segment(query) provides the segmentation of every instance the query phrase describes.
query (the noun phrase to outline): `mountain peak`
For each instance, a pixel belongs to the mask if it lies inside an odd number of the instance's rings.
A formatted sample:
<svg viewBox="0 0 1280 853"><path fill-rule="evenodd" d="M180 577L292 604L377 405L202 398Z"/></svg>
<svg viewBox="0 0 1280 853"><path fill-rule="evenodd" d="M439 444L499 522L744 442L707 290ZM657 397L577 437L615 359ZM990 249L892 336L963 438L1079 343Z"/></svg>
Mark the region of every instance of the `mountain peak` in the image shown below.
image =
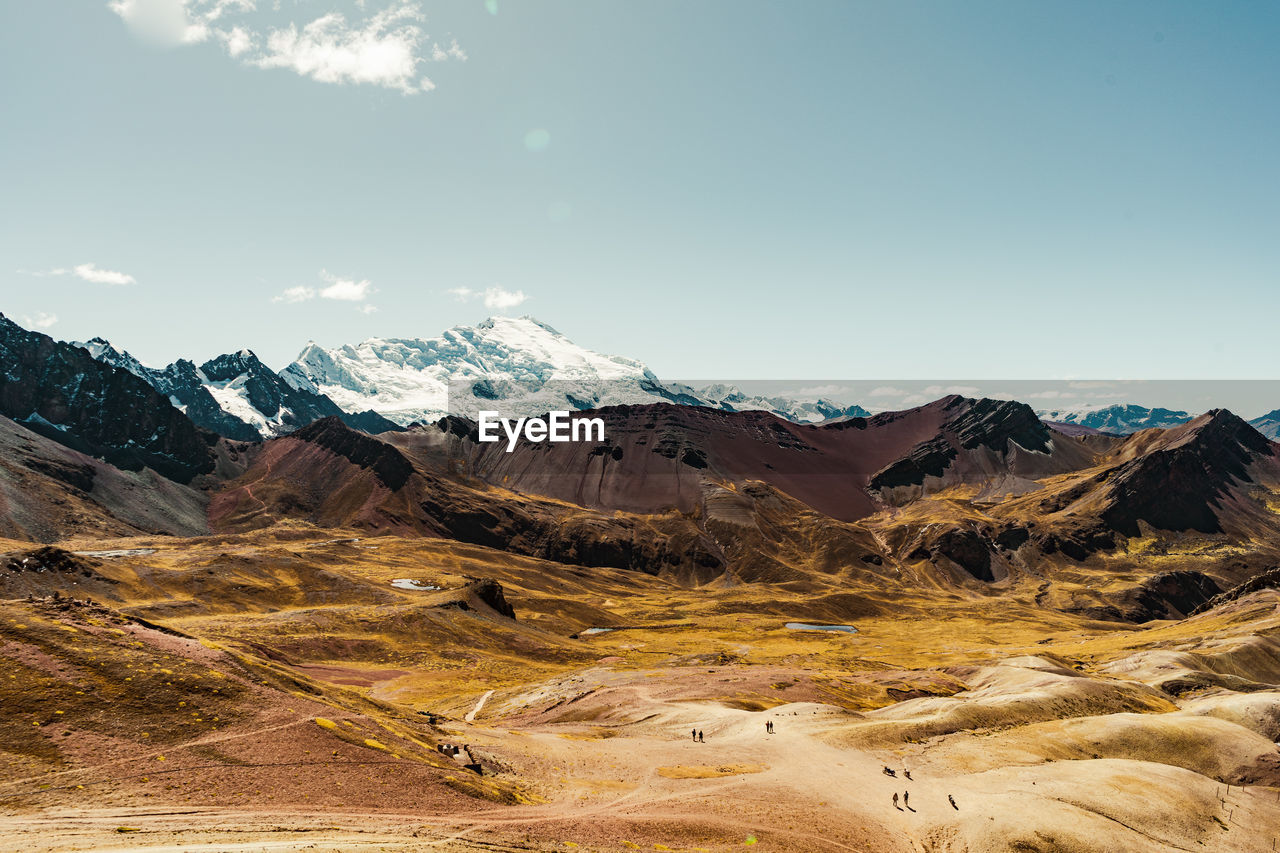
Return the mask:
<svg viewBox="0 0 1280 853"><path fill-rule="evenodd" d="M1249 424L1228 410L1215 408L1180 426L1169 429L1159 436L1147 452L1117 468L1108 485L1110 496L1108 507L1102 516L1111 527L1128 536L1139 536L1138 520L1157 528L1217 533L1223 529L1217 510L1221 499L1238 484L1252 481L1251 469L1257 461L1273 454L1272 443Z"/></svg>

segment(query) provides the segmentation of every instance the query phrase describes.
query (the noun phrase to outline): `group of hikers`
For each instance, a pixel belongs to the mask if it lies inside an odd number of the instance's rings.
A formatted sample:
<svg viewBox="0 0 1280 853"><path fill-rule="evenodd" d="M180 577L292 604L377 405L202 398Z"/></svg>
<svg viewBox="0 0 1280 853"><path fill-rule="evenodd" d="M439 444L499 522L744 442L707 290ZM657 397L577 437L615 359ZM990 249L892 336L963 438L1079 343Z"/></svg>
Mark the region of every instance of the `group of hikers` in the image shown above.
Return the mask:
<svg viewBox="0 0 1280 853"><path fill-rule="evenodd" d="M913 812L917 811L909 805L909 791L904 791L901 797L901 807L899 804L899 794L895 791L892 796L892 802L894 807L900 811L904 808ZM891 777L897 777L897 772L886 765L883 769L883 773ZM947 798L951 806L955 810L959 810L958 806L952 794L948 794ZM914 781L909 770L903 768L903 776L910 781Z"/></svg>
<svg viewBox="0 0 1280 853"><path fill-rule="evenodd" d="M892 796L893 806L900 811L904 808L913 812L917 811L909 805L909 791L904 791L901 796L901 805L899 805L900 800L898 792L894 792ZM705 742L702 730L692 729L692 738L693 742ZM772 720L766 720L765 725L767 734L775 734L775 728ZM884 765L883 773L888 776L896 778L898 774L894 769ZM960 810L953 796L948 794L948 800L953 809ZM914 781L909 769L904 768L902 772L907 781Z"/></svg>

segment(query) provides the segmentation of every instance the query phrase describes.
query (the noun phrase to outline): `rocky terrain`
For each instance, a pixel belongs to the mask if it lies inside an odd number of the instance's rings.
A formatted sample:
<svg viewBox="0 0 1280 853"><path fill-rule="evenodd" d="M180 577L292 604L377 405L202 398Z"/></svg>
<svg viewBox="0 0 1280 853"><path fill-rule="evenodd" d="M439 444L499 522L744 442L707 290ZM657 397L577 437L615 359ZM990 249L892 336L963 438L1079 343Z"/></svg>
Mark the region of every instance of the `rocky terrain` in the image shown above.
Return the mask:
<svg viewBox="0 0 1280 853"><path fill-rule="evenodd" d="M799 423L770 411L650 401L585 410L605 422L605 441L505 446L479 442L475 421L455 415L373 435L341 411L241 441L198 427L189 416L199 391L177 407L120 354L111 358L0 323L6 371L0 393L0 615L0 848L31 850L724 850L746 846L782 851L1268 851L1280 836L1280 446L1224 409L1127 435L1043 421L1023 402L948 396L912 409ZM258 411L304 408L242 353L196 368L205 394L226 382Z"/></svg>

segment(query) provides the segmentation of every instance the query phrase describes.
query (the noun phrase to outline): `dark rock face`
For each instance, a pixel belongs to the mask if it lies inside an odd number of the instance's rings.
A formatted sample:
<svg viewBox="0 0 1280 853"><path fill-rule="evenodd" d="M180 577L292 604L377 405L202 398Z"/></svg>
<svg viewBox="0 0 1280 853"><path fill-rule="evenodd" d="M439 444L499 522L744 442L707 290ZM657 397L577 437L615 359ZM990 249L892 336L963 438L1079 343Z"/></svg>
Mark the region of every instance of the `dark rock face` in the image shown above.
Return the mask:
<svg viewBox="0 0 1280 853"><path fill-rule="evenodd" d="M249 350L219 356L198 367L190 360L180 359L163 369L147 368L127 353L117 350L105 339L95 338L82 345L98 360L133 373L183 409L189 418L199 426L238 441L258 441L270 435L289 432L321 418L335 415L354 428L373 434L402 429L397 425L371 410L349 415L324 395L291 386L278 374L270 370ZM210 388L229 387L235 388L269 425L263 430L222 408Z"/></svg>
<svg viewBox="0 0 1280 853"><path fill-rule="evenodd" d="M257 431L247 423L223 410L205 386L195 364L188 360L179 360L162 369L149 368L127 353L117 350L107 341L101 338L94 338L83 344L78 344L100 362L127 370L149 384L178 407L198 426L238 441L257 441L260 437Z"/></svg>
<svg viewBox="0 0 1280 853"><path fill-rule="evenodd" d="M372 410L367 410L353 414L344 413L339 416L348 426L373 435L382 434L388 432L398 432L406 430L400 426Z"/></svg>
<svg viewBox="0 0 1280 853"><path fill-rule="evenodd" d="M1269 569L1254 577L1226 591L1215 595L1190 611L1187 615L1197 615L1255 592L1265 589L1280 588L1280 567Z"/></svg>
<svg viewBox="0 0 1280 853"><path fill-rule="evenodd" d="M926 477L940 477L959 454L945 437L939 436L914 447L909 455L891 464L875 474L869 482L869 488L872 490L924 484Z"/></svg>
<svg viewBox="0 0 1280 853"><path fill-rule="evenodd" d="M1027 528L1019 527L1011 527L1001 532L994 537L995 544L1002 549L1011 551L1016 550L1024 544L1030 539L1030 532Z"/></svg>
<svg viewBox="0 0 1280 853"><path fill-rule="evenodd" d="M242 441L258 441L261 437L255 428L223 410L200 379L196 366L191 361L183 359L175 362L163 370L150 371L150 378L144 376L158 391L169 396L185 406L187 415L198 425L232 439Z"/></svg>
<svg viewBox="0 0 1280 853"><path fill-rule="evenodd" d="M515 612L512 606L506 601L503 588L497 581L487 578L483 578L472 582L466 587L467 591L475 596L481 601L503 616L514 619Z"/></svg>
<svg viewBox="0 0 1280 853"><path fill-rule="evenodd" d="M973 449L982 446L1000 452L1006 451L1009 440L1026 449L1042 452L1050 451L1050 430L1039 419L1031 408L1022 402L982 399L976 401L962 414L948 424L949 429L954 432L962 447L966 449Z"/></svg>
<svg viewBox="0 0 1280 853"><path fill-rule="evenodd" d="M294 388L264 364L248 349L237 353L223 355L201 364L200 371L209 383L238 383L250 404L268 420L279 420L283 432L303 427L321 418L346 414L326 396Z"/></svg>
<svg viewBox="0 0 1280 853"><path fill-rule="evenodd" d="M963 450L972 450L982 447L1001 453L1007 452L1011 441L1026 449L1042 452L1050 451L1050 431L1029 406L1017 402L986 399L974 400L955 397L948 400L947 408L955 412L943 425L941 434L915 446L909 454L877 472L870 480L869 487L873 491L885 488L922 485L927 477L940 477Z"/></svg>
<svg viewBox="0 0 1280 853"><path fill-rule="evenodd" d="M1036 544L1044 555L1061 553L1073 560L1083 562L1093 553L1113 550L1117 545L1115 532L1103 526L1095 526L1089 527L1079 527L1054 533L1047 533L1036 538Z"/></svg>
<svg viewBox="0 0 1280 853"><path fill-rule="evenodd" d="M1224 410L1214 410L1184 426L1169 431L1169 438L1165 445L1118 467L1109 478L1110 500L1101 517L1111 528L1129 536L1139 536L1138 520L1165 530L1192 530L1204 533L1217 533L1223 531L1215 510L1220 499L1234 482L1249 482L1248 466L1258 457L1271 454L1271 446L1267 439L1240 418Z"/></svg>
<svg viewBox="0 0 1280 853"><path fill-rule="evenodd" d="M293 433L290 437L315 444L343 457L353 464L371 470L383 484L394 491L403 487L414 471L413 465L399 450L392 446L348 427L337 416L320 419Z"/></svg>
<svg viewBox="0 0 1280 853"><path fill-rule="evenodd" d="M10 556L4 566L9 572L46 572L69 573L87 576L94 573L94 565L91 561L78 557L70 552L53 546L46 546Z"/></svg>
<svg viewBox="0 0 1280 853"><path fill-rule="evenodd" d="M126 370L96 361L88 351L21 328L0 314L0 412L50 439L87 454L100 457L123 469L134 470L149 467L171 479L186 483L196 476L213 470L214 460L211 447L216 437L203 431L146 382Z"/></svg>
<svg viewBox="0 0 1280 853"><path fill-rule="evenodd" d="M975 578L990 583L995 580L991 565L991 554L987 540L977 533L969 530L952 530L942 535L935 543L932 554L945 557L958 565Z"/></svg>
<svg viewBox="0 0 1280 853"><path fill-rule="evenodd" d="M1138 586L1122 595L1117 606L1125 620L1139 623L1157 619L1181 618L1191 613L1222 591L1219 585L1211 578L1198 571L1173 571L1160 574L1147 579Z"/></svg>

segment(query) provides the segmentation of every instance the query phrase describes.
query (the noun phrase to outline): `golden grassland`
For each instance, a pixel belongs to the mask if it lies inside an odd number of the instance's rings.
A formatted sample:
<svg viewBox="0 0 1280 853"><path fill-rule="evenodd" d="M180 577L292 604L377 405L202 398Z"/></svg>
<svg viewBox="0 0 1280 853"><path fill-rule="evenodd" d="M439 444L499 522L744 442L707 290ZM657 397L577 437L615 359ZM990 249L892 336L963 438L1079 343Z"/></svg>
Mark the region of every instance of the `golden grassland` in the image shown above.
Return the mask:
<svg viewBox="0 0 1280 853"><path fill-rule="evenodd" d="M68 542L73 551L143 550L151 553L84 559L90 574L43 579L64 600L0 603L1 801L12 832L38 825L63 840L71 830L57 816L81 809L95 831L135 825L154 841L219 843L206 819L130 819L141 808L237 809L247 838L271 837L264 822L299 828L303 812L333 814L333 826L307 839L355 850L358 831L390 849L416 849L413 833L443 849L730 849L747 841L772 850L1001 850L1170 849L1263 850L1280 811L1265 804L1280 791L1268 719L1280 723L1280 660L1269 657L1280 631L1276 594L1262 593L1196 618L1136 625L1092 619L1049 606L1091 600L1173 567L1194 567L1228 547L1210 537L1136 539L1117 554L1053 566L1051 578L1022 573L993 589L943 582L927 564L812 572L801 582L686 587L645 573L568 566L445 540L363 536L293 524L241 535ZM507 620L458 593L478 577L497 579L518 618ZM891 806L888 795L906 786L881 767L915 767L911 812ZM959 491L921 513L978 517L981 511ZM1195 818L1171 822L1143 804L1154 790ZM855 624L856 634L790 631L792 621ZM399 590L390 582L407 577L440 591ZM98 607L65 604L92 586ZM865 523L867 534L891 535L886 518ZM690 728L707 730L707 744L687 743ZM1115 789L1109 803L1092 797L1099 784ZM440 752L447 743L468 747L457 759ZM765 718L778 723L780 735L763 738ZM589 626L616 630L571 639Z"/></svg>

